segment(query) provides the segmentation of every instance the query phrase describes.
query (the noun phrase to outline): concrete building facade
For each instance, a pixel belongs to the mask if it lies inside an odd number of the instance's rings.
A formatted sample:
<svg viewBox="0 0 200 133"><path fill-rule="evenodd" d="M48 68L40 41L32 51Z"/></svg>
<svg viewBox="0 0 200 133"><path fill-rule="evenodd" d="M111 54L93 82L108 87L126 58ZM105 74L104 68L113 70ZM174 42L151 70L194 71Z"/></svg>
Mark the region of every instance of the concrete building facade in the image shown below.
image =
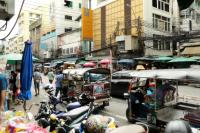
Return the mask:
<svg viewBox="0 0 200 133"><path fill-rule="evenodd" d="M114 45L118 45L118 49L117 52L119 55L126 54L133 56L142 55L139 50L142 46L146 55L172 55L173 50L172 49L172 44L170 41L158 40L147 41L138 43L138 36L146 37L167 36L172 34L172 30L174 18L173 11L174 5L172 1L173 0L115 0L104 0L99 2L97 6L93 11L93 33L94 49L99 49L110 45L110 44Z"/></svg>
<svg viewBox="0 0 200 133"><path fill-rule="evenodd" d="M40 6L35 9L36 10L41 14L38 15L40 15L39 19L38 19L30 24L29 27L30 34L30 38L33 44L33 54L37 57L41 56L40 55L40 39L41 37L49 32L50 32L55 29L55 24L51 22L48 15L49 13L49 6L45 5L44 6Z"/></svg>
<svg viewBox="0 0 200 133"><path fill-rule="evenodd" d="M187 31L187 32L195 30L200 30L200 0L194 0L194 1L190 7L180 12L180 27L181 29L179 30L183 31Z"/></svg>
<svg viewBox="0 0 200 133"><path fill-rule="evenodd" d="M16 53L21 53L24 49L24 42L28 40L30 40L30 38L29 25L33 22L39 19L40 17L40 15L38 11L36 10L23 10L19 16L18 23L19 31L18 29L18 34L9 41L9 45L12 46L13 50L12 51Z"/></svg>
<svg viewBox="0 0 200 133"><path fill-rule="evenodd" d="M78 29L68 32L61 34L58 36L58 43L60 44L59 46L62 50L62 56L69 55L75 55L79 54L81 45L81 30L80 28Z"/></svg>
<svg viewBox="0 0 200 133"><path fill-rule="evenodd" d="M55 58L53 57L52 57L52 53L53 52L49 51L49 48L53 48L53 50L52 51L57 51L60 47L59 40L58 40L60 35L61 36L66 33L74 30L81 27L80 22L78 19L80 17L81 13L82 0L75 0L77 1L71 0L67 0L61 1L51 0L49 3L49 9L50 9L48 17L49 15L51 22L55 24L55 26L54 30L47 33L42 36L40 43L40 55L46 55L46 58ZM74 42L74 40L70 40L68 41ZM50 37L52 39L47 39Z"/></svg>

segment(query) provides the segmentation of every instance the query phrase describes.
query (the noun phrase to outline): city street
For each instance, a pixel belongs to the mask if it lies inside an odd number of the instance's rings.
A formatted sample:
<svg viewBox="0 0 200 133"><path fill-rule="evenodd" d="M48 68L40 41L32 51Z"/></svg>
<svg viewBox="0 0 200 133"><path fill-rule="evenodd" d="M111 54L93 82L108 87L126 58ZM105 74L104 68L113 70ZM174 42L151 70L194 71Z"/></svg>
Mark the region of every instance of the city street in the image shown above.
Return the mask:
<svg viewBox="0 0 200 133"><path fill-rule="evenodd" d="M106 107L101 112L100 110L100 114L101 114L114 117L116 119L117 123L119 126L124 125L130 124L126 119L126 114L125 114L127 106L127 102L125 99L119 98L115 98L113 96L110 102L110 105ZM188 96L197 97L199 100L200 98L200 88L197 88L189 86L179 86L179 95L182 96ZM44 100L48 100L48 99L47 95L43 89L41 89L40 94L39 96L34 96L34 90L32 87L32 93L33 97L32 100L28 101L27 102L27 108L29 108L31 104L38 104L42 101ZM33 106L30 111L31 112L35 115L37 113L39 106L37 105L33 105ZM46 76L43 76L43 83L41 86L41 87L45 84L49 83ZM14 109L23 111L23 106L21 105L19 105L14 107L16 108ZM200 103L199 101L195 101L199 104Z"/></svg>

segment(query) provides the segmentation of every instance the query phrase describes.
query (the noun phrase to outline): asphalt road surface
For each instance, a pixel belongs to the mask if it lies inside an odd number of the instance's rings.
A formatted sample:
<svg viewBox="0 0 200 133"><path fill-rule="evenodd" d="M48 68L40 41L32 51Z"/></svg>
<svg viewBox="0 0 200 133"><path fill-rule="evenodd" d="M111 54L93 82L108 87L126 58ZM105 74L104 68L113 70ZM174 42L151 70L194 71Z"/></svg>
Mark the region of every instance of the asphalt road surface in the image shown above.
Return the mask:
<svg viewBox="0 0 200 133"><path fill-rule="evenodd" d="M101 113L106 115L113 116L117 121L119 125L124 125L131 124L127 121L126 116L126 114L125 114L127 107L127 101L125 99L119 98L112 98L111 102L110 100L110 105L106 107L105 108L105 109L101 111ZM179 92L179 96L191 96L195 98L195 99L198 98L199 100L197 101L198 100L194 100L192 101L200 105L200 92L200 88L197 88L189 86L179 86L178 88Z"/></svg>
<svg viewBox="0 0 200 133"><path fill-rule="evenodd" d="M110 105L106 107L101 112L100 110L100 114L101 114L114 117L116 119L117 123L119 126L124 125L130 124L131 123L127 122L125 113L127 106L127 102L125 99L115 98L113 97L110 102ZM200 88L196 88L188 86L179 86L179 95L181 96L183 95L187 95L195 97L200 99ZM39 101L48 100L48 98L45 92L41 88L40 95L38 96L33 96L35 95L33 87L32 88L32 93L33 97L31 100L27 101L27 108L29 108L32 104L38 104L41 102ZM33 106L30 111L29 109L28 111L32 112L35 115L37 113L39 106L35 105L33 105ZM23 106L21 105L16 105L12 107L16 110L20 110L23 111ZM47 77L43 76L43 83L46 84L48 83ZM195 101L199 104L200 104L200 101Z"/></svg>

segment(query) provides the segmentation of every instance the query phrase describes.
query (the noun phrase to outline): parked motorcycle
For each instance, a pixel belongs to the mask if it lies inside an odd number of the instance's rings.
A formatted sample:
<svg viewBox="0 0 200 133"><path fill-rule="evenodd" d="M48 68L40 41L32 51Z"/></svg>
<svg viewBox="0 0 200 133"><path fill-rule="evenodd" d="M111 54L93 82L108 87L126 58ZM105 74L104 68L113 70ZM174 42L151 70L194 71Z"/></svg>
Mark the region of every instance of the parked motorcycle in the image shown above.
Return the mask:
<svg viewBox="0 0 200 133"><path fill-rule="evenodd" d="M48 128L46 127L50 126L50 132L55 131L57 127L59 127L68 132L69 131L73 128L74 128L74 124L75 125L82 122L84 120L88 118L95 109L96 105L95 107L94 100L96 98L90 98L90 100L91 100L89 105L82 106L80 107L67 112L59 115L51 114L49 118L49 119L42 118L38 120L38 125L39 125L44 128ZM59 131L59 128L58 129Z"/></svg>

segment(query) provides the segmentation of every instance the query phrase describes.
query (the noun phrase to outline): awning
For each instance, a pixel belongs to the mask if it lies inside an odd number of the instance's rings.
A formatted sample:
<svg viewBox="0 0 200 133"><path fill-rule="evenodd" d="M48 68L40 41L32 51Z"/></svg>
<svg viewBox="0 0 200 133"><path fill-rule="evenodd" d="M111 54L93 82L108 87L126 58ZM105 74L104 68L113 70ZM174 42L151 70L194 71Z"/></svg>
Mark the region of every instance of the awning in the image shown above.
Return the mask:
<svg viewBox="0 0 200 133"><path fill-rule="evenodd" d="M175 58L170 61L169 62L169 63L173 63L186 62L196 62L196 60L190 58L184 57L177 57Z"/></svg>
<svg viewBox="0 0 200 133"><path fill-rule="evenodd" d="M122 59L117 62L119 63L124 63L129 64L133 64L135 62L131 59Z"/></svg>
<svg viewBox="0 0 200 133"><path fill-rule="evenodd" d="M200 55L200 46L196 47L185 47L185 49L184 49L182 53L181 51L181 55Z"/></svg>

